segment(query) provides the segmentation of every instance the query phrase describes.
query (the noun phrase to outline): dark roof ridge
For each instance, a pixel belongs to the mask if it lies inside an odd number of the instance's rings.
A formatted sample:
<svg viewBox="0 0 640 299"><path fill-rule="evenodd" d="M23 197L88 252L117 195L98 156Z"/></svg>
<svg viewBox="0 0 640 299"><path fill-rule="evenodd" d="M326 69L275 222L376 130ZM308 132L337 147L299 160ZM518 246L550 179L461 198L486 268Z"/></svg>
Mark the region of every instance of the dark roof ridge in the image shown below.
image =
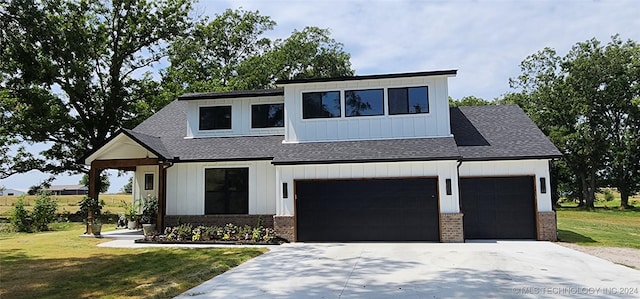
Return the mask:
<svg viewBox="0 0 640 299"><path fill-rule="evenodd" d="M280 80L276 81L277 85L284 84L307 83L325 82L344 81L364 80L375 79L381 79L402 78L413 77L430 76L453 75L457 75L457 70L438 70L436 71L410 72L404 73L394 73L384 74L366 75L344 76L338 77L318 78L298 79L284 80Z"/></svg>
<svg viewBox="0 0 640 299"><path fill-rule="evenodd" d="M235 90L231 91L211 92L189 93L184 94L178 97L179 101L191 100L210 99L226 99L239 98L252 97L275 96L279 96L284 95L284 90L280 88L274 89L267 89L245 90Z"/></svg>

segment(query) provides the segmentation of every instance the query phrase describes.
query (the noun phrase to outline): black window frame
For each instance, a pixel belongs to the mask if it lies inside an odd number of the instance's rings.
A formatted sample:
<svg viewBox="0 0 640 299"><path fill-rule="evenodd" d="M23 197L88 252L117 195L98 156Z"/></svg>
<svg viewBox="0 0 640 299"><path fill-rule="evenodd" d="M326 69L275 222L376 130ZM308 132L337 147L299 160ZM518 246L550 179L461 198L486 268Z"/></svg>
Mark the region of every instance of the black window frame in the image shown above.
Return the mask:
<svg viewBox="0 0 640 299"><path fill-rule="evenodd" d="M371 88L373 89L368 89L346 90L344 91L345 105L344 103L345 109L345 116L348 117L376 116L381 116L385 115L384 94L384 88ZM347 102L351 100L349 98L351 93L366 92L373 92L375 91L379 92L379 106L381 110L374 113L370 113L360 114L360 107L355 107L353 111L349 111L351 105ZM371 107L369 102L365 103Z"/></svg>
<svg viewBox="0 0 640 299"><path fill-rule="evenodd" d="M399 115L422 114L428 114L430 110L429 99L429 86L411 86L409 87L401 87L387 88L387 107L389 115ZM415 109L413 113L411 110L411 96L410 89L425 89L425 98L426 102L425 104L426 108L425 111L418 111L417 113ZM392 101L395 101L394 97L392 97L391 92L395 90L406 90L406 106L407 110L402 112L397 112L397 105L392 105Z"/></svg>
<svg viewBox="0 0 640 299"><path fill-rule="evenodd" d="M145 173L144 176L144 190L154 190L154 174L152 173Z"/></svg>
<svg viewBox="0 0 640 299"><path fill-rule="evenodd" d="M264 104L251 104L251 129L273 128L277 128L284 127L284 103L268 103ZM266 106L268 106L267 113L270 113L271 107L276 106L280 106L280 118L273 120L268 114L265 118L262 114L260 119L255 118L261 113L264 113L264 110L260 111Z"/></svg>
<svg viewBox="0 0 640 299"><path fill-rule="evenodd" d="M332 91L308 92L302 92L302 118L306 120L307 119L313 119L336 118L342 118L342 105L341 92L334 90ZM315 99L309 98L307 96L314 96L320 95L320 99L321 107L325 107L328 104L335 105L335 103L324 103L324 95L332 93L338 94L337 95L338 111L338 115L332 114L330 110L324 109L319 113L313 114L311 109L308 108L309 103Z"/></svg>
<svg viewBox="0 0 640 299"><path fill-rule="evenodd" d="M231 168L205 168L204 183L204 215L245 215L249 214L249 167L233 167ZM207 185L213 180L207 180L209 173L224 171L224 181L222 185L212 186ZM230 172L236 172L234 175ZM241 187L236 190L237 187Z"/></svg>
<svg viewBox="0 0 640 299"><path fill-rule="evenodd" d="M232 112L233 110L231 105L219 105L215 106L200 106L198 115L199 119L198 125L199 123L198 129L201 131L226 130L232 129ZM220 109L228 110L228 116L228 120L226 117L220 118L214 116L212 123L206 124L204 121L203 110L222 110ZM227 111L221 112L212 112L214 113L223 114Z"/></svg>

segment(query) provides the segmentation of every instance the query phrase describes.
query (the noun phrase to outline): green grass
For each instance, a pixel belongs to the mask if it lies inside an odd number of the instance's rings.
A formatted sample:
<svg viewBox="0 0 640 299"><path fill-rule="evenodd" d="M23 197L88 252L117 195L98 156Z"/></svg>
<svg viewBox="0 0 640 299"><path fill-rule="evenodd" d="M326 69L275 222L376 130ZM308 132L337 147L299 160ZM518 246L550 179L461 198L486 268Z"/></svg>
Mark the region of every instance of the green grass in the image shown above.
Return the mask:
<svg viewBox="0 0 640 299"><path fill-rule="evenodd" d="M182 249L172 248L120 249L95 247L99 243L107 241L103 239L80 237L84 230L84 226L76 223L54 224L55 231L30 234L24 233L0 233L0 298L119 298L123 297L136 298L169 298L177 295L256 256L265 253L267 249L251 248Z"/></svg>
<svg viewBox="0 0 640 299"><path fill-rule="evenodd" d="M624 210L619 210L615 207L607 209L599 207L592 211L588 211L575 208L559 208L557 211L558 231L560 241L575 243L580 245L595 246L627 247L640 249L640 209L637 208Z"/></svg>
<svg viewBox="0 0 640 299"><path fill-rule="evenodd" d="M105 205L102 211L105 212L109 212L114 214L123 213L124 209L121 205L121 201L123 200L131 202L133 196L129 194L100 194L99 199L104 201ZM64 195L62 196L52 196L58 203L58 207L57 212L61 214L68 212L72 214L78 211L79 208L78 203L84 197L81 195ZM19 197L17 196L0 196L0 217L8 217L15 204ZM25 196L26 207L29 211L32 209L37 196Z"/></svg>

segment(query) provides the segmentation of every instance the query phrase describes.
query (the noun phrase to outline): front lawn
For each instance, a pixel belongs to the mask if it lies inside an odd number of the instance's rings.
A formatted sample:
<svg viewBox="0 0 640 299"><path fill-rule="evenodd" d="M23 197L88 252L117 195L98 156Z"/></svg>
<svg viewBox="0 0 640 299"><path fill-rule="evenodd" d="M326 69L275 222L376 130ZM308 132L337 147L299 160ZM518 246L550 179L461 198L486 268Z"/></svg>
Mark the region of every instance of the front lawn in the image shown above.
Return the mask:
<svg viewBox="0 0 640 299"><path fill-rule="evenodd" d="M86 298L90 297L113 298L127 297L132 298L171 298L201 283L267 251L266 249L248 248L214 248L190 249L162 248L128 249L98 248L97 244L109 240L79 237L84 231L84 226L77 223L55 224L56 231L29 234L25 233L0 233L0 298Z"/></svg>
<svg viewBox="0 0 640 299"><path fill-rule="evenodd" d="M557 211L557 220L558 224L559 240L565 242L575 243L580 245L593 246L627 247L640 249L640 211L638 208L625 210L597 208L593 211L587 211L575 208L559 208Z"/></svg>

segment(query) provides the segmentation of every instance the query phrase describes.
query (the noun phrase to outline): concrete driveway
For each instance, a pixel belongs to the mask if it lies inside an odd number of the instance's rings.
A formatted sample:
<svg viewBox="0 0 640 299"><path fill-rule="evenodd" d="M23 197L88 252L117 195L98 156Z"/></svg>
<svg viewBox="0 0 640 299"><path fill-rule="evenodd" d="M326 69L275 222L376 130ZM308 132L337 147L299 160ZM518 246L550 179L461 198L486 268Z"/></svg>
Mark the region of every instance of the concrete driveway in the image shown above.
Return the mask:
<svg viewBox="0 0 640 299"><path fill-rule="evenodd" d="M530 298L561 297L584 298L640 298L640 271L623 266L548 242L524 241L488 241L459 244L421 243L342 243L288 244L274 248L268 253L249 261L182 294L177 298L245 298L249 297L272 298L503 298Z"/></svg>

